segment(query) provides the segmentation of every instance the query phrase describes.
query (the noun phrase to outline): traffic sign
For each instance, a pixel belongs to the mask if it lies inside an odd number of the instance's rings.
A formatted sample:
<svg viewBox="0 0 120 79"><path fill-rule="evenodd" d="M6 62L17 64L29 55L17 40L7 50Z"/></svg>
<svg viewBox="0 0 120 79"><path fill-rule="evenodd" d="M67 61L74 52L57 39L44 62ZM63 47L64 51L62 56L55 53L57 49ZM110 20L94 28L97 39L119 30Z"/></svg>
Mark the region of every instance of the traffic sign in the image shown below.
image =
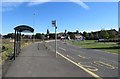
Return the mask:
<svg viewBox="0 0 120 79"><path fill-rule="evenodd" d="M52 20L52 26L55 27L57 26L57 24L56 20Z"/></svg>

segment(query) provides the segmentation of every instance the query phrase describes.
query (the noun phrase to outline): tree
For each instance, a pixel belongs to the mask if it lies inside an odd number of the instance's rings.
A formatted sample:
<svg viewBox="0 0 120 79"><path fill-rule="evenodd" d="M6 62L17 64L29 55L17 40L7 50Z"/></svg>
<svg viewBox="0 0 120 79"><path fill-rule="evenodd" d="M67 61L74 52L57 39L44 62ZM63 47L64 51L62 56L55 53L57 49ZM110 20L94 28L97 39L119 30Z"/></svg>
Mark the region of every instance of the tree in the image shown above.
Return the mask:
<svg viewBox="0 0 120 79"><path fill-rule="evenodd" d="M118 39L120 42L120 28L119 26L118 35Z"/></svg>
<svg viewBox="0 0 120 79"><path fill-rule="evenodd" d="M87 40L89 37L88 33L84 31L83 34L83 35Z"/></svg>
<svg viewBox="0 0 120 79"><path fill-rule="evenodd" d="M92 32L90 34L90 39L94 39L94 36Z"/></svg>
<svg viewBox="0 0 120 79"><path fill-rule="evenodd" d="M42 38L42 34L40 33L36 33L35 38L37 39L41 39Z"/></svg>
<svg viewBox="0 0 120 79"><path fill-rule="evenodd" d="M64 34L66 40L67 37L67 30L65 28L65 33Z"/></svg>
<svg viewBox="0 0 120 79"><path fill-rule="evenodd" d="M45 34L43 32L41 38L43 41L45 38Z"/></svg>
<svg viewBox="0 0 120 79"><path fill-rule="evenodd" d="M113 31L109 32L110 35L109 36L110 39L114 39L116 35Z"/></svg>
<svg viewBox="0 0 120 79"><path fill-rule="evenodd" d="M79 34L79 32L80 31L76 30L76 34Z"/></svg>
<svg viewBox="0 0 120 79"><path fill-rule="evenodd" d="M95 36L95 39L99 39L99 36L98 31Z"/></svg>
<svg viewBox="0 0 120 79"><path fill-rule="evenodd" d="M49 33L50 33L48 29L47 30L47 35L49 35Z"/></svg>
<svg viewBox="0 0 120 79"><path fill-rule="evenodd" d="M55 39L55 34L54 33L50 33L49 36L50 39Z"/></svg>
<svg viewBox="0 0 120 79"><path fill-rule="evenodd" d="M100 35L102 39L108 39L109 37L109 33L105 30L101 30Z"/></svg>
<svg viewBox="0 0 120 79"><path fill-rule="evenodd" d="M49 39L49 30L47 28L47 31L46 38Z"/></svg>
<svg viewBox="0 0 120 79"><path fill-rule="evenodd" d="M75 39L75 35L72 33L71 35L70 33L70 38L73 39Z"/></svg>
<svg viewBox="0 0 120 79"><path fill-rule="evenodd" d="M65 28L65 33L66 35L67 31Z"/></svg>
<svg viewBox="0 0 120 79"><path fill-rule="evenodd" d="M75 39L75 37L74 32L68 32L67 34L69 35L71 39Z"/></svg>
<svg viewBox="0 0 120 79"><path fill-rule="evenodd" d="M14 33L9 33L7 34L8 38L12 38L13 40L14 36Z"/></svg>

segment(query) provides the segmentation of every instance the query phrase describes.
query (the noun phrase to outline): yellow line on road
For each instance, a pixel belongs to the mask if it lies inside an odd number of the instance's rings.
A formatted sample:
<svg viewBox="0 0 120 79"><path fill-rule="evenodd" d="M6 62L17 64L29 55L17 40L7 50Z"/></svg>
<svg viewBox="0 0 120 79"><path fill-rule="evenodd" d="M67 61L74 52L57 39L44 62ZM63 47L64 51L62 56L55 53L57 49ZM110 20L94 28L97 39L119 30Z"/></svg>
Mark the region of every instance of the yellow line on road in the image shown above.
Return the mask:
<svg viewBox="0 0 120 79"><path fill-rule="evenodd" d="M91 75L97 79L103 79L101 77L94 73L83 67L77 63L71 60L70 59L63 55L58 52L56 53L58 54L62 57L69 61L75 65L79 67Z"/></svg>

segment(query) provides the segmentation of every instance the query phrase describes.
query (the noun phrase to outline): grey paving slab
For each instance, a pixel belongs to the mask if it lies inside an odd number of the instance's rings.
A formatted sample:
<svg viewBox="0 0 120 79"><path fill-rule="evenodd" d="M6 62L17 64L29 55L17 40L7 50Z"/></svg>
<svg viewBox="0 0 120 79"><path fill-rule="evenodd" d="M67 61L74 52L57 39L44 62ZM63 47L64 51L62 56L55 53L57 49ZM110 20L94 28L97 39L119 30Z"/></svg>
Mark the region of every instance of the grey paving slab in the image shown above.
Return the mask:
<svg viewBox="0 0 120 79"><path fill-rule="evenodd" d="M37 43L30 45L22 49L22 51L18 57L16 59L9 68L5 76L6 77L92 77L91 75L74 65L68 61L60 57L55 58L55 53L54 53L50 51L45 48L43 43Z"/></svg>

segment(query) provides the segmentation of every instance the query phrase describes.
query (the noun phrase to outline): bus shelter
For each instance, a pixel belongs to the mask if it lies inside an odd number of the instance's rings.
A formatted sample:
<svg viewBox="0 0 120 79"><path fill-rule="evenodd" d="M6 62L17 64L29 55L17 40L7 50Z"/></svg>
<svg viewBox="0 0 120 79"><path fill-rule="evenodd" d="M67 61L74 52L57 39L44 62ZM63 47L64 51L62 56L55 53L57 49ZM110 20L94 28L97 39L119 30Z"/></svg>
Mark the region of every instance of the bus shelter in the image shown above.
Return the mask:
<svg viewBox="0 0 120 79"><path fill-rule="evenodd" d="M33 33L34 31L35 30L31 27L26 25L20 25L14 28L15 32L14 43L14 53L13 56L15 61L15 57L19 56L18 55L21 51L21 32L29 33Z"/></svg>

